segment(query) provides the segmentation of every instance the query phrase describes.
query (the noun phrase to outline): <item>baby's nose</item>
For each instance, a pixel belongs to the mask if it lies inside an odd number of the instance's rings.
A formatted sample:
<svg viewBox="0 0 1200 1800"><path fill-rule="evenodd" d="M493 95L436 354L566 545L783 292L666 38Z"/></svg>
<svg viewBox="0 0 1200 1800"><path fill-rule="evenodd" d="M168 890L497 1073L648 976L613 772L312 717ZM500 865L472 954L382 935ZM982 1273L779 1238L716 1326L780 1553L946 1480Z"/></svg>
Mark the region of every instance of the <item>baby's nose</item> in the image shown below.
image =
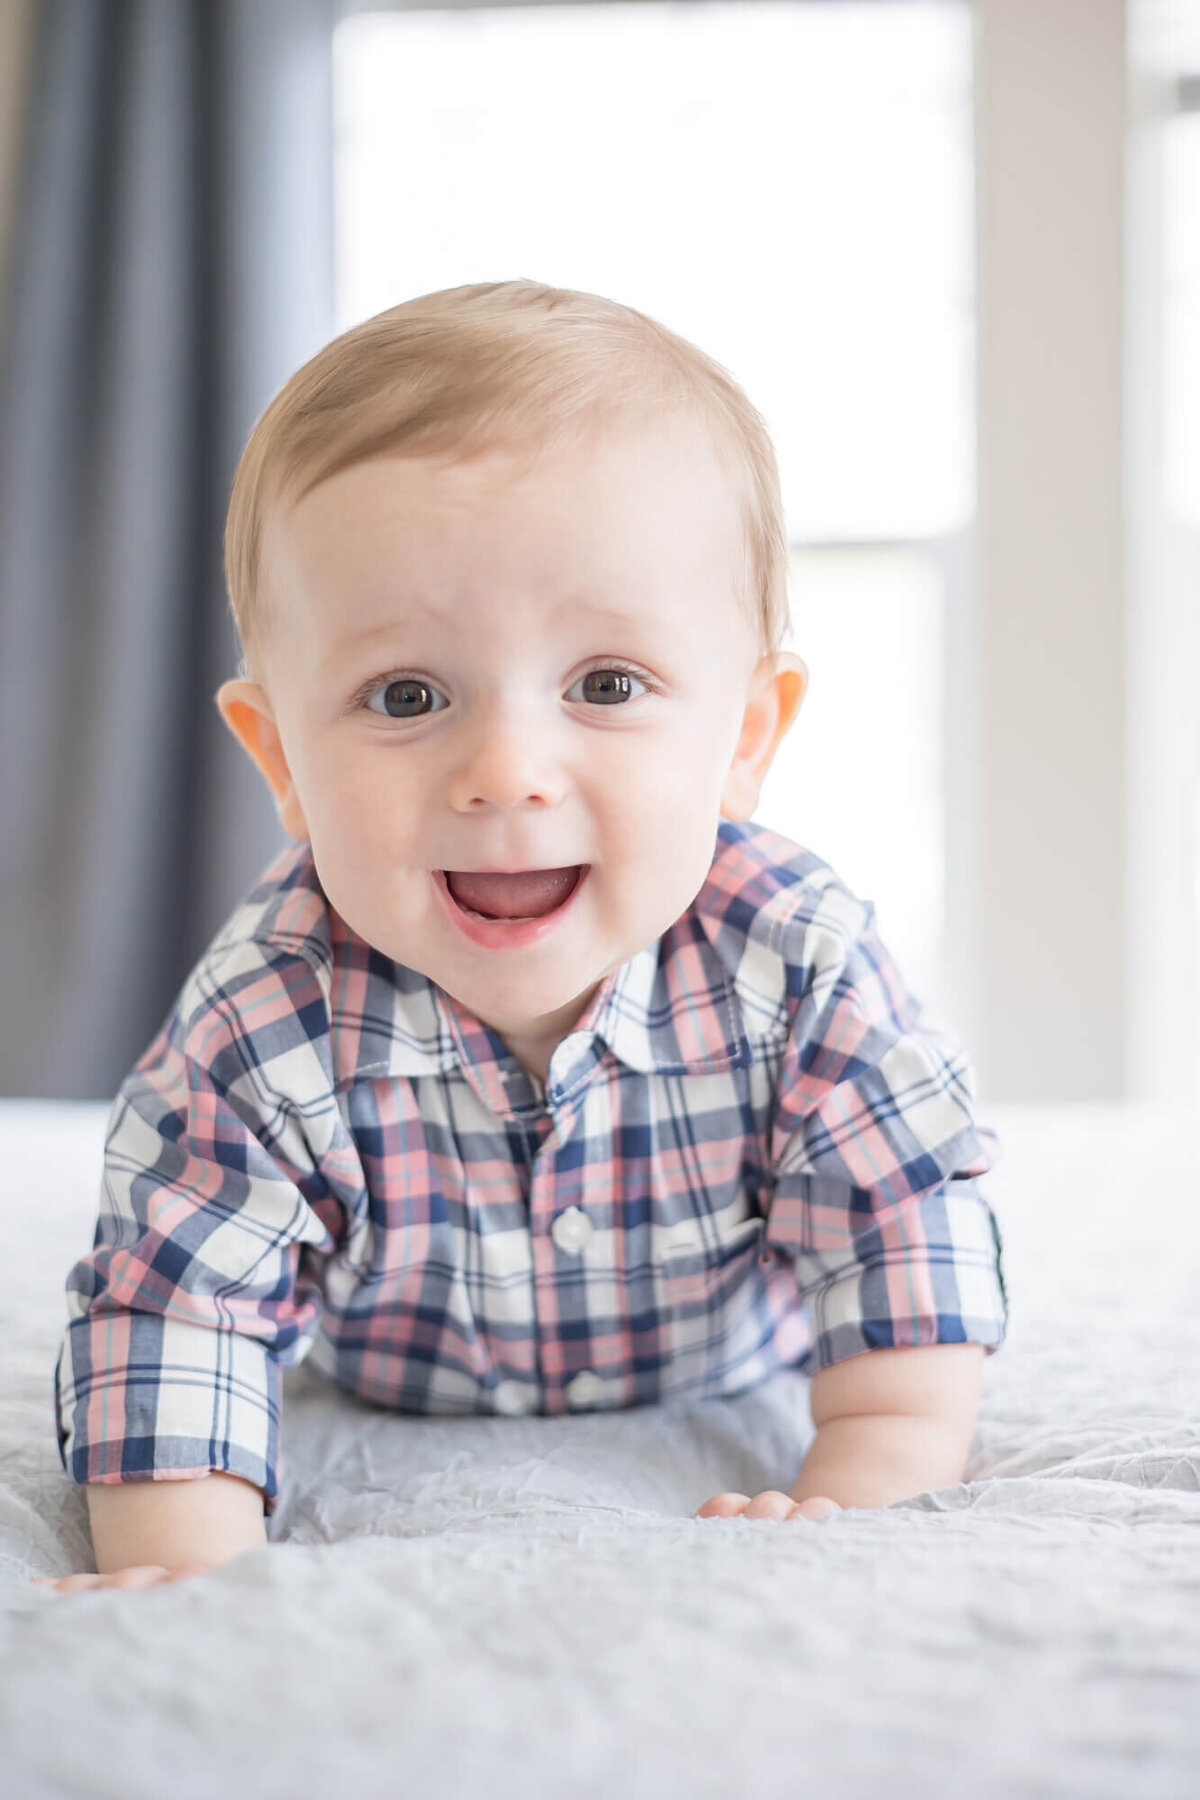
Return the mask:
<svg viewBox="0 0 1200 1800"><path fill-rule="evenodd" d="M495 719L478 731L451 773L449 800L456 811L477 811L491 808L508 810L525 805L547 807L560 803L566 784L546 739L516 719Z"/></svg>

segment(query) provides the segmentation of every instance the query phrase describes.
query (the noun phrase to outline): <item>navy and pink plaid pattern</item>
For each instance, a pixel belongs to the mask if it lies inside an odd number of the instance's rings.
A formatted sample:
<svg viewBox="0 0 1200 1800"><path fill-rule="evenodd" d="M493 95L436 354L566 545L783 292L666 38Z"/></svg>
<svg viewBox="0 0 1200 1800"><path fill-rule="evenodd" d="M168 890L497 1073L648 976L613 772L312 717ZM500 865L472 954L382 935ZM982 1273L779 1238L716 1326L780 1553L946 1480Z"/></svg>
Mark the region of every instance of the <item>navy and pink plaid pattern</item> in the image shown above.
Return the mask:
<svg viewBox="0 0 1200 1800"><path fill-rule="evenodd" d="M281 1369L304 1358L357 1397L406 1413L551 1413L652 1403L676 1394L733 1395L787 1365L811 1370L873 1348L967 1341L998 1347L1007 1324L998 1230L977 1182L994 1161L994 1137L974 1125L968 1060L925 1022L873 930L873 914L816 855L757 825L722 822L706 886L675 926L604 981L573 1031L555 1048L544 1089L488 1026L424 977L377 954L326 903L307 843L291 845L272 863L194 969L165 1025L122 1086L110 1119L95 1247L68 1276L69 1320L55 1377L61 1455L74 1480L110 1482L231 1472L277 1496Z"/></svg>

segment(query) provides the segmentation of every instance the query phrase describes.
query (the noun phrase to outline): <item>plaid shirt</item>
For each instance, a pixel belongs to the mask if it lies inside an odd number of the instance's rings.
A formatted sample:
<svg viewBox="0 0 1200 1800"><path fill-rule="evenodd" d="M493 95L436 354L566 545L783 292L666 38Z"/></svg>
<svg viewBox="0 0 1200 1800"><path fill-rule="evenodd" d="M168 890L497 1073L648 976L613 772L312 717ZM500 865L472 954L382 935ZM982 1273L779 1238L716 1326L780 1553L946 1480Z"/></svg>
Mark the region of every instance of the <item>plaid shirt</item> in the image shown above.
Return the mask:
<svg viewBox="0 0 1200 1800"><path fill-rule="evenodd" d="M1003 1340L1006 1316L996 1225L976 1181L993 1163L993 1134L975 1129L968 1061L925 1023L873 930L873 915L819 858L759 826L722 822L707 883L673 927L602 982L575 1028L555 1048L543 1087L490 1028L427 978L378 954L327 905L307 843L291 845L272 863L192 972L167 1022L123 1085L111 1114L95 1247L68 1276L69 1321L55 1377L61 1455L74 1480L113 1482L229 1471L261 1487L272 1511L277 1493L281 1369L304 1358L356 1396L405 1413L553 1413L739 1393L785 1365L811 1370L877 1347Z"/></svg>

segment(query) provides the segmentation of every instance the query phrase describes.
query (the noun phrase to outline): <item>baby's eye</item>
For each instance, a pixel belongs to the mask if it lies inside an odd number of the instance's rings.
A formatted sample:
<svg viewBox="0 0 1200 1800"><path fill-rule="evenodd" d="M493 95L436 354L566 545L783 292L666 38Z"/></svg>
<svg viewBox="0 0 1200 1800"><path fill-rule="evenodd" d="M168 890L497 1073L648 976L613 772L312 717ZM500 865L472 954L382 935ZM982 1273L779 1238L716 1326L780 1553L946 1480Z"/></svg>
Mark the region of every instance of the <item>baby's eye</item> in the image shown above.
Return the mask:
<svg viewBox="0 0 1200 1800"><path fill-rule="evenodd" d="M367 709L391 718L414 718L442 709L449 704L445 697L429 684L419 678L399 677L380 685L367 699Z"/></svg>
<svg viewBox="0 0 1200 1800"><path fill-rule="evenodd" d="M567 699L575 697L575 688L583 687L582 699L598 704L607 705L621 704L634 697L633 684L644 690L647 685L631 671L616 667L590 669L567 693Z"/></svg>

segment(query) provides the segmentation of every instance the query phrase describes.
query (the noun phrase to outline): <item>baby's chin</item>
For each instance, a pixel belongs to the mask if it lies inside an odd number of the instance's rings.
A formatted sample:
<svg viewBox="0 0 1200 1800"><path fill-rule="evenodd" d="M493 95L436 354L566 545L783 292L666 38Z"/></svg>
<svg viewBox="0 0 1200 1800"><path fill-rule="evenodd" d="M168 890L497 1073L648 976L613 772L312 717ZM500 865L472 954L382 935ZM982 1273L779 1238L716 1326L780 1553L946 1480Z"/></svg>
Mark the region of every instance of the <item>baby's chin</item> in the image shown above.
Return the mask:
<svg viewBox="0 0 1200 1800"><path fill-rule="evenodd" d="M586 865L587 889L577 896L582 905L543 941L501 950L484 947L457 933L436 886L436 872L407 869L382 885L375 870L370 885L332 872L327 882L318 858L317 865L328 899L352 931L380 955L427 978L497 1031L522 1033L575 1007L577 1018L602 982L666 932L688 910L707 873L707 865L697 881L683 884L679 892L640 896L642 903L606 920L607 905L594 867Z"/></svg>

